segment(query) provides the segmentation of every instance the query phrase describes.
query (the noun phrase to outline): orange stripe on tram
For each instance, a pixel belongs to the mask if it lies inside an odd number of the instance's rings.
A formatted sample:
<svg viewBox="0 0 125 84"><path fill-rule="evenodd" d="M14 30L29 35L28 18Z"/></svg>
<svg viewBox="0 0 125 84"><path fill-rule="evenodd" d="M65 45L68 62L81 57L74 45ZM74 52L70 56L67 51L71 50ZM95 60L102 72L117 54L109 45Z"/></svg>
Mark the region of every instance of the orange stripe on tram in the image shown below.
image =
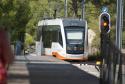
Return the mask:
<svg viewBox="0 0 125 84"><path fill-rule="evenodd" d="M79 61L87 60L87 58L86 57L80 58L76 59L78 58L67 58L61 55L57 52L52 52L52 55L57 57L58 58L62 60L81 60Z"/></svg>

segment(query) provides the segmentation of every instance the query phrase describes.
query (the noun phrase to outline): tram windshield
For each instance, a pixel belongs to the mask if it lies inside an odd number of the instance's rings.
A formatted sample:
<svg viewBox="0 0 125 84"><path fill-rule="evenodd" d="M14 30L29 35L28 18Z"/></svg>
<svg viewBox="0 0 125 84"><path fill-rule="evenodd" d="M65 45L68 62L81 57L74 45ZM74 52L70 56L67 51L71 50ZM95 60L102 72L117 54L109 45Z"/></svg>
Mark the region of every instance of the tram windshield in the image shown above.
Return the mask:
<svg viewBox="0 0 125 84"><path fill-rule="evenodd" d="M83 44L84 38L84 28L82 27L65 27L66 41L68 44Z"/></svg>

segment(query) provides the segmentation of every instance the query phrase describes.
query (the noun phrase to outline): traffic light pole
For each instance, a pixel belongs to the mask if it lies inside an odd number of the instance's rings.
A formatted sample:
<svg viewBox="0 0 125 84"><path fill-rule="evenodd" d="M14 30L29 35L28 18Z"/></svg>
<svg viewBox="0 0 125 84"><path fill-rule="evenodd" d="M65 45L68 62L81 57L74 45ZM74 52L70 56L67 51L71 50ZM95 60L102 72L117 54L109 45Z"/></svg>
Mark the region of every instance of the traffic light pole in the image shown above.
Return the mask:
<svg viewBox="0 0 125 84"><path fill-rule="evenodd" d="M100 42L101 42L100 45L101 43L100 49L101 47L101 54L100 61L101 59L101 64L100 69L101 67L100 76L100 84L113 84L112 81L112 77L113 79L111 71L112 69L110 66L110 60L109 62L110 56L109 58L110 54L110 34L109 33L101 32L100 35L100 39L101 37Z"/></svg>
<svg viewBox="0 0 125 84"><path fill-rule="evenodd" d="M100 39L101 37L100 41L101 47L100 45L101 51L101 57L100 58L102 62L101 63L100 69L101 67L100 76L100 84L112 84L112 80L113 76L112 78L112 73L110 73L112 69L111 70L110 64L110 60L109 62L110 56L109 58L110 54L109 56L110 52L110 14L107 12L105 11L101 13L99 19L99 28L101 33L100 34Z"/></svg>

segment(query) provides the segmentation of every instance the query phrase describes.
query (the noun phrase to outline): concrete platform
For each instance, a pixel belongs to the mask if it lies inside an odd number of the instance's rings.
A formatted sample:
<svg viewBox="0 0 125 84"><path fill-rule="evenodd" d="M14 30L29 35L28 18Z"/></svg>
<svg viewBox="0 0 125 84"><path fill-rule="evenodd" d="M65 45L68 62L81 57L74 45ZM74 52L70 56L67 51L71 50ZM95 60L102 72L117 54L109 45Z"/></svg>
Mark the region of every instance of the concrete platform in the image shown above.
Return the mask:
<svg viewBox="0 0 125 84"><path fill-rule="evenodd" d="M8 73L8 84L99 84L98 78L97 77L90 74L85 71L82 70L75 66L74 66L71 64L62 60L56 59L55 57L49 56L26 56L28 57L22 56L17 56L15 59L15 60L14 64L10 66Z"/></svg>

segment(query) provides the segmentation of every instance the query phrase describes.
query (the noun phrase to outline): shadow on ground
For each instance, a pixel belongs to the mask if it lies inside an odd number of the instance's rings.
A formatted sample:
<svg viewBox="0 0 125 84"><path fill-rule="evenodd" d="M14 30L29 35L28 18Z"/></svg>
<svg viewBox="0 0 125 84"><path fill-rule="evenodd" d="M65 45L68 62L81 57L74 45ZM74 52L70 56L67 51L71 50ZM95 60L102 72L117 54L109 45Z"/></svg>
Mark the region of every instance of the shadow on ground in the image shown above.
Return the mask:
<svg viewBox="0 0 125 84"><path fill-rule="evenodd" d="M99 84L98 82L98 78L85 72L70 64L56 64L49 62L51 63L27 63L27 67L29 74L28 76L24 74L20 75L22 74L12 75L14 74L9 74L9 77L12 77L9 79L25 79L23 80L28 79L30 83L31 84Z"/></svg>

